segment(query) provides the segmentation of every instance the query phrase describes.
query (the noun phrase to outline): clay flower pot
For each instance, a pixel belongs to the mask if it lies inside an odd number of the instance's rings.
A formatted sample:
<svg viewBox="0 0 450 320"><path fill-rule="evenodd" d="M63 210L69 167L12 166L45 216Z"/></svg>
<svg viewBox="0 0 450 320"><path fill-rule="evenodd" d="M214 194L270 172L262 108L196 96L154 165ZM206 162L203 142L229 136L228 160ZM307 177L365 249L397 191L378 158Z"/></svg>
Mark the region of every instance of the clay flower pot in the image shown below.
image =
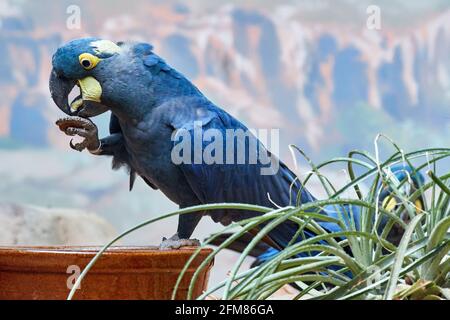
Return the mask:
<svg viewBox="0 0 450 320"><path fill-rule="evenodd" d="M178 250L160 251L155 248L141 247L112 247L100 258L81 283L81 287L75 294L74 299L170 299L175 284L180 273L190 256L195 252L195 248L185 248ZM66 299L69 292L69 287L73 286L75 279L99 249L90 247L0 247L0 299ZM192 275L201 263L212 250L204 248L193 262L186 273L179 287L177 294L177 299L185 299ZM193 293L195 298L206 289L212 262L201 273L197 280Z"/></svg>

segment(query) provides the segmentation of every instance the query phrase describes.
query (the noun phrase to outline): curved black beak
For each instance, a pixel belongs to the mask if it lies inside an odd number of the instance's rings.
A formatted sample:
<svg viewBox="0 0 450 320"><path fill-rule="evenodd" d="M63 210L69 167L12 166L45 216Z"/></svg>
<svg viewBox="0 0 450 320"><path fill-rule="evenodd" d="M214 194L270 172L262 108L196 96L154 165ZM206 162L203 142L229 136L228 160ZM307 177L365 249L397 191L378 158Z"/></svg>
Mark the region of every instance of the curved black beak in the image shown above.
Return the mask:
<svg viewBox="0 0 450 320"><path fill-rule="evenodd" d="M75 110L71 109L71 104L69 101L69 95L70 93L77 83L77 81L68 79L61 75L60 75L53 69L50 76L49 85L51 96L56 105L66 114L70 116L78 116L86 118L94 117L103 113L109 110L109 108L101 103L87 100L83 100L81 105ZM81 94L75 99L80 99L82 98Z"/></svg>
<svg viewBox="0 0 450 320"><path fill-rule="evenodd" d="M76 80L71 80L57 74L57 72L53 69L50 76L49 85L51 96L56 105L65 113L68 115L73 115L68 101L69 95L72 90L76 84Z"/></svg>

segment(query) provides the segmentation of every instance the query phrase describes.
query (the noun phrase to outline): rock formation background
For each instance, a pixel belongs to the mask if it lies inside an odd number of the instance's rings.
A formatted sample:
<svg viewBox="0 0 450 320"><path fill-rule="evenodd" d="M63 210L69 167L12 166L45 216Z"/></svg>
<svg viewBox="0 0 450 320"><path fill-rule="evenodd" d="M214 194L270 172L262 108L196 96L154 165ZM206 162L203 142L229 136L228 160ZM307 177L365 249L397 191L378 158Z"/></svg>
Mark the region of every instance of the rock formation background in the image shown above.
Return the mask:
<svg viewBox="0 0 450 320"><path fill-rule="evenodd" d="M280 128L281 139L280 150L281 158L292 165L287 147L291 142L303 149L316 162L332 157L345 155L352 149L373 149L373 139L378 132L386 133L405 149L448 145L450 126L450 3L445 0L413 1L308 0L300 1L163 1L135 0L131 1L45 0L0 0L0 202L26 204L48 208L69 208L96 213L118 231L122 231L147 218L175 209L174 205L158 192L151 190L139 180L133 193L127 192L128 180L125 172L110 171L110 160L72 151L68 147L68 139L59 132L53 122L62 115L49 98L48 81L52 53L61 43L77 37L94 36L115 40L132 40L150 42L168 62L192 79L208 97L253 128ZM125 244L155 244L175 231L176 218L144 229L124 240ZM370 30L365 26L368 16L366 9L373 3L381 8L381 30ZM79 6L81 15L81 29L67 28L68 8L73 5ZM202 238L218 227L205 218L195 236ZM106 135L108 115L95 120Z"/></svg>

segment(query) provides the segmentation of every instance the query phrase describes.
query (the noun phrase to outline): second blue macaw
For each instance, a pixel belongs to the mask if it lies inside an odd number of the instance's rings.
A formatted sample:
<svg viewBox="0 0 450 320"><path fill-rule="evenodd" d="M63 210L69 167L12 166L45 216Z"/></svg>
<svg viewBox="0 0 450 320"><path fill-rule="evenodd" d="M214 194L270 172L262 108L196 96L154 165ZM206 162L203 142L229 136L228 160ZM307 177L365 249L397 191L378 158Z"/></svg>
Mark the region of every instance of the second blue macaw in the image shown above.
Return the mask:
<svg viewBox="0 0 450 320"><path fill-rule="evenodd" d="M390 170L398 181L402 186L402 193L406 196L411 196L424 184L425 180L422 174L406 163L391 166ZM389 212L394 213L402 205L402 201L390 187L380 184L380 193L378 201L380 207ZM281 251L277 248L272 247L266 243L260 242L249 253L250 256L256 258L250 266L253 267L260 265L276 256ZM395 222L385 239L393 244L398 246L404 233L404 228ZM227 249L238 252L242 252L248 245L252 239L251 235L245 234L230 244ZM234 234L229 233L224 233L215 238L210 238L210 244L218 246ZM419 213L425 208L425 200L421 194L415 201L416 212ZM409 214L405 208L400 214L401 220L407 224L410 219ZM359 228L359 207L353 207L356 227ZM330 206L323 209L331 216L335 216L336 209ZM337 232L342 231L334 224L328 226L328 231L333 232ZM386 217L382 221L378 230L380 233L386 224L388 218Z"/></svg>

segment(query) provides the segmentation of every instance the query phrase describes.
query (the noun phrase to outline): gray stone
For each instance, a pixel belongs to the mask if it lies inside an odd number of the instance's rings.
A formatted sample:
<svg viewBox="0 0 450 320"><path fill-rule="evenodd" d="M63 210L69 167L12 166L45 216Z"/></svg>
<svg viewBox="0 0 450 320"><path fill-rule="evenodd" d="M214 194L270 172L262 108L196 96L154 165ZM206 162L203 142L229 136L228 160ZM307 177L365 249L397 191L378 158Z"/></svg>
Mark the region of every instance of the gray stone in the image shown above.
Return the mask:
<svg viewBox="0 0 450 320"><path fill-rule="evenodd" d="M102 218L94 214L71 209L46 208L26 205L10 204L4 204L0 203L0 245L4 246L15 245L33 245L37 246L56 245L102 245L108 242L117 234L114 228L106 221Z"/></svg>

